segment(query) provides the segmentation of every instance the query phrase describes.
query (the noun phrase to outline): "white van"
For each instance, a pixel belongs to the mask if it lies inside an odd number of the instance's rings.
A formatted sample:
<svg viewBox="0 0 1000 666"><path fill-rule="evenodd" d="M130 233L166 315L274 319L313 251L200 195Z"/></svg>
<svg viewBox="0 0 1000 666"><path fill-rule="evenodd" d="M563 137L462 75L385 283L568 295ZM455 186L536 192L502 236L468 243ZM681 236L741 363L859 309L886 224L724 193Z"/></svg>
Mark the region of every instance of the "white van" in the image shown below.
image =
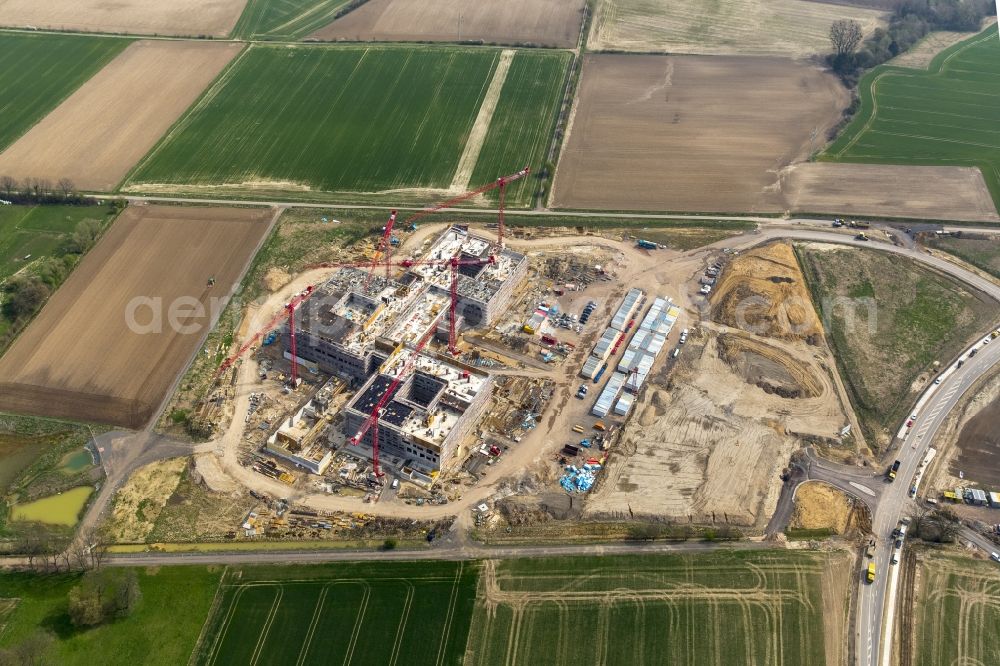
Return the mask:
<svg viewBox="0 0 1000 666"><path fill-rule="evenodd" d="M394 490L398 490L399 486L399 479L397 478L392 481L391 488Z"/></svg>
<svg viewBox="0 0 1000 666"><path fill-rule="evenodd" d="M672 354L672 358L675 359L677 359L679 355L681 349L677 348L676 347Z"/></svg>

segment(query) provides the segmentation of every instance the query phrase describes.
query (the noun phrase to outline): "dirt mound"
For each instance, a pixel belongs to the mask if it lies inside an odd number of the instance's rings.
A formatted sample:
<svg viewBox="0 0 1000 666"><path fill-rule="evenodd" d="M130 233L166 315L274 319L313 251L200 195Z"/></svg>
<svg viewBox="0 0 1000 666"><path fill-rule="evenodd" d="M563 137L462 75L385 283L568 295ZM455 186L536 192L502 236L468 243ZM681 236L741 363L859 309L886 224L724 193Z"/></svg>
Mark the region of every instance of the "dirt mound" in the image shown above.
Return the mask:
<svg viewBox="0 0 1000 666"><path fill-rule="evenodd" d="M262 279L263 286L270 292L276 292L291 281L291 277L288 272L281 268L277 267L273 267L268 269Z"/></svg>
<svg viewBox="0 0 1000 666"><path fill-rule="evenodd" d="M786 243L773 243L750 250L734 259L724 271L712 297L712 319L719 323L764 336L790 340L800 339L816 345L823 337L822 327L813 307L798 263L790 245Z"/></svg>
<svg viewBox="0 0 1000 666"><path fill-rule="evenodd" d="M817 397L823 393L823 387L816 379L813 368L806 368L785 352L757 340L728 334L718 336L719 357L728 364L749 383L759 387L767 393L790 399Z"/></svg>
<svg viewBox="0 0 1000 666"><path fill-rule="evenodd" d="M794 528L811 530L828 528L838 534L843 534L847 529L852 508L848 498L843 492L821 482L808 482L799 487L795 495L795 507L790 526Z"/></svg>

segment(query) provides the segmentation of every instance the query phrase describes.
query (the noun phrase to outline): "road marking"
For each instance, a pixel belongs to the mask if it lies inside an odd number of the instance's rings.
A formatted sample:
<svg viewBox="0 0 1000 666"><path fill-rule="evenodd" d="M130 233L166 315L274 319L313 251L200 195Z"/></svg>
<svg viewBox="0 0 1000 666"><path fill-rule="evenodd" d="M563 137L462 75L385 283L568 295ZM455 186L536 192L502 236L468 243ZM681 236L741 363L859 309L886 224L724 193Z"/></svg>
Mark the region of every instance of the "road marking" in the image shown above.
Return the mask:
<svg viewBox="0 0 1000 666"><path fill-rule="evenodd" d="M876 493L868 487L858 483L851 481L850 485L855 488L870 496L875 497Z"/></svg>

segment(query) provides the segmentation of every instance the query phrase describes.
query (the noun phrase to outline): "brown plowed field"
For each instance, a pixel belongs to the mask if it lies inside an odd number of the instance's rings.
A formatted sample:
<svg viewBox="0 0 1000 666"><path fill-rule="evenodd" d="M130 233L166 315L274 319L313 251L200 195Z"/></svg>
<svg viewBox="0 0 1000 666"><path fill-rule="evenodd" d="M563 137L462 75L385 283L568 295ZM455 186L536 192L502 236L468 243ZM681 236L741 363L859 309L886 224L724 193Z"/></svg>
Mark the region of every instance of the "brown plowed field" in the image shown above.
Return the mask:
<svg viewBox="0 0 1000 666"><path fill-rule="evenodd" d="M512 0L508 2L483 2L478 0L371 0L362 6L311 35L313 39L344 41L482 41L487 43L518 44L571 47L576 45L583 17L584 0Z"/></svg>
<svg viewBox="0 0 1000 666"><path fill-rule="evenodd" d="M174 380L197 347L209 323L213 299L225 299L268 228L272 212L266 209L205 208L158 206L127 208L0 361L0 410L113 424L136 428L145 424L153 415ZM156 311L162 314L161 332L135 332L127 323L129 305L135 298L160 299L163 305L137 308L133 318L140 325L151 325ZM178 332L169 322L172 303L178 324L191 326L191 333ZM197 301L205 310L204 316L183 315ZM215 286L208 286L209 277L216 278ZM176 301L186 296L189 305Z"/></svg>
<svg viewBox="0 0 1000 666"><path fill-rule="evenodd" d="M836 123L849 97L837 80L813 67L778 58L736 57L589 55L585 57L579 97L557 171L552 202L556 207L634 210L697 211L781 211L784 207L777 187L778 170L818 149L827 128Z"/></svg>
<svg viewBox="0 0 1000 666"><path fill-rule="evenodd" d="M883 216L966 221L1000 221L997 211L980 170L974 167L859 164L812 162L793 165L781 172L781 190L787 209L793 212Z"/></svg>
<svg viewBox="0 0 1000 666"><path fill-rule="evenodd" d="M103 0L0 0L0 25L11 27L32 27L47 29L93 32L196 36L205 35L221 37L229 34L243 10L246 0L118 0L111 2Z"/></svg>
<svg viewBox="0 0 1000 666"><path fill-rule="evenodd" d="M133 44L10 147L0 155L0 174L13 176L20 180L27 177L46 179L53 183L68 177L79 189L105 191L113 189L242 48L240 44L170 41L140 41Z"/></svg>

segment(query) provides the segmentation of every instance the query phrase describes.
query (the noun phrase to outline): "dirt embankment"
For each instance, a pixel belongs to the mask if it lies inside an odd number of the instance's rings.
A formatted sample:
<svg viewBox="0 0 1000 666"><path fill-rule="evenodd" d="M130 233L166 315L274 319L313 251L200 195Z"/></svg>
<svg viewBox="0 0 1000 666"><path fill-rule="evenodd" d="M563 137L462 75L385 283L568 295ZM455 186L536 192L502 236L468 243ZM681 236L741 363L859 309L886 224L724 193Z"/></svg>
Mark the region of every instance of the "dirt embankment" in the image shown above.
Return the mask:
<svg viewBox="0 0 1000 666"><path fill-rule="evenodd" d="M140 543L144 541L153 528L160 513L177 486L187 462L187 458L174 458L145 465L131 475L126 483L115 496L112 518L109 522L111 537L118 543Z"/></svg>

